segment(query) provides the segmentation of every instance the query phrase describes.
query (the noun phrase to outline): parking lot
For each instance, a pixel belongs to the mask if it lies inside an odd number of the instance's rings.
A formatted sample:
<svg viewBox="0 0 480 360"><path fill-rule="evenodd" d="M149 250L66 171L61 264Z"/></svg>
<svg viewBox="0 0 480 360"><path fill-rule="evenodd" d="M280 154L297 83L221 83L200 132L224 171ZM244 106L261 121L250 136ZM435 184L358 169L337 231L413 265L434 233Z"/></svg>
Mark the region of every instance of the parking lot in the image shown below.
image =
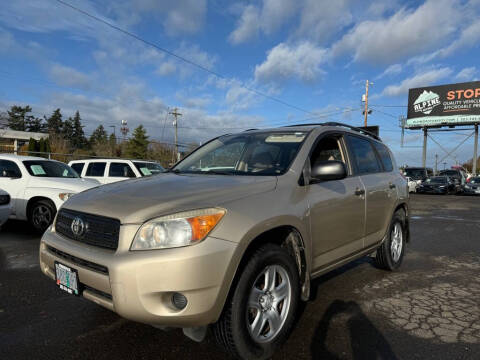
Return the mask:
<svg viewBox="0 0 480 360"><path fill-rule="evenodd" d="M392 273L376 269L371 258L364 258L341 268L314 281L312 299L303 309L293 334L277 355L278 359L478 359L480 350L480 197L412 195L411 227L412 239L400 271ZM41 275L37 260L39 237L31 233L23 223L9 222L0 233L0 359L83 359L87 358L106 359L178 359L189 358L222 359L226 356L218 351L210 337L205 342L198 344L184 337L180 330L162 331L149 326L130 322L88 301L61 292L52 281Z"/></svg>

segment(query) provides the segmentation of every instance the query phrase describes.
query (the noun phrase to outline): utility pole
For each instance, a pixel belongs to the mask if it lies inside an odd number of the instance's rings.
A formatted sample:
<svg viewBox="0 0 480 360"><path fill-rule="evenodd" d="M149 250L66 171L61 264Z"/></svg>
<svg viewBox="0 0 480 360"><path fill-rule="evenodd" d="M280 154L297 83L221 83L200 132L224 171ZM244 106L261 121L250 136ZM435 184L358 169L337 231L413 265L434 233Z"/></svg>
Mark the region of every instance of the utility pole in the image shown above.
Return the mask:
<svg viewBox="0 0 480 360"><path fill-rule="evenodd" d="M366 80L366 84L365 101L364 119L364 126L367 127L368 109L368 99L369 83L370 85L369 80ZM371 84L373 84L372 82Z"/></svg>
<svg viewBox="0 0 480 360"><path fill-rule="evenodd" d="M435 164L434 175L437 175L438 171L438 154L435 154Z"/></svg>
<svg viewBox="0 0 480 360"><path fill-rule="evenodd" d="M176 162L179 160L178 145L178 116L182 116L182 114L178 112L178 108L176 106L171 113L170 111L169 114L173 115L175 119L173 124L175 128L175 155L174 162Z"/></svg>
<svg viewBox="0 0 480 360"><path fill-rule="evenodd" d="M423 131L424 131L423 147L422 162L422 167L426 167L427 146L427 142L428 132L427 127L424 127Z"/></svg>
<svg viewBox="0 0 480 360"><path fill-rule="evenodd" d="M477 170L478 152L478 124L475 124L475 128L474 145L474 153L473 158L472 171L473 175L477 175Z"/></svg>

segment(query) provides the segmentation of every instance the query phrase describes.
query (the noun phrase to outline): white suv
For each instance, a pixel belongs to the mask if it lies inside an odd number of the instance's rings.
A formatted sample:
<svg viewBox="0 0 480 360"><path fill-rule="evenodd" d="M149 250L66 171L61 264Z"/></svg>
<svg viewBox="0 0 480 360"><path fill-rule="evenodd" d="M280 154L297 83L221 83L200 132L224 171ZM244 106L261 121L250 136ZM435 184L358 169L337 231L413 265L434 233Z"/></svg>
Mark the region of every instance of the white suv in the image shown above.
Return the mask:
<svg viewBox="0 0 480 360"><path fill-rule="evenodd" d="M64 163L37 157L20 156L9 154L0 154L0 188L10 193L12 210L10 218L29 221L36 231L44 232L52 222L57 211L68 198L77 193L101 184L97 181L79 178L77 173Z"/></svg>
<svg viewBox="0 0 480 360"><path fill-rule="evenodd" d="M157 174L165 171L165 169L159 164L154 162L139 160L111 159L89 159L85 160L80 160L70 161L68 165L72 167L82 178L90 178L98 180L100 183L105 184L116 182L132 178L138 178Z"/></svg>
<svg viewBox="0 0 480 360"><path fill-rule="evenodd" d="M11 212L11 200L9 194L4 191L0 189L0 227L6 222Z"/></svg>

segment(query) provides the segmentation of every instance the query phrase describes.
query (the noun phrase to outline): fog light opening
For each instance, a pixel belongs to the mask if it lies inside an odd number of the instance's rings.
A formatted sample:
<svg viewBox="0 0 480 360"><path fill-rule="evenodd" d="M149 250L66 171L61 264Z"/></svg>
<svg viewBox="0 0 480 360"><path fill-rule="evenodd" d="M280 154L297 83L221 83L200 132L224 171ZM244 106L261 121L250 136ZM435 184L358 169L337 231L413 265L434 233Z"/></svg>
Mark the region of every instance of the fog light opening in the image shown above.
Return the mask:
<svg viewBox="0 0 480 360"><path fill-rule="evenodd" d="M172 296L172 303L176 309L177 308L179 310L183 310L187 305L188 302L186 297L183 294L175 292Z"/></svg>

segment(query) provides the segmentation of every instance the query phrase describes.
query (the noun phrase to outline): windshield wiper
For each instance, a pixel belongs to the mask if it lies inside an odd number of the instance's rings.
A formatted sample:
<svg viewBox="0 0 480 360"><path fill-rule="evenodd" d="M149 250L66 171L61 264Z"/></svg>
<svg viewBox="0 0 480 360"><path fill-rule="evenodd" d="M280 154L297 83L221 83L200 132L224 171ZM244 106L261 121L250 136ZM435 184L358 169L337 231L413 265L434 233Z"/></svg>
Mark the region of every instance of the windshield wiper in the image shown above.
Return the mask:
<svg viewBox="0 0 480 360"><path fill-rule="evenodd" d="M176 169L168 169L163 172L164 173L171 173L180 174L181 172L180 170Z"/></svg>

